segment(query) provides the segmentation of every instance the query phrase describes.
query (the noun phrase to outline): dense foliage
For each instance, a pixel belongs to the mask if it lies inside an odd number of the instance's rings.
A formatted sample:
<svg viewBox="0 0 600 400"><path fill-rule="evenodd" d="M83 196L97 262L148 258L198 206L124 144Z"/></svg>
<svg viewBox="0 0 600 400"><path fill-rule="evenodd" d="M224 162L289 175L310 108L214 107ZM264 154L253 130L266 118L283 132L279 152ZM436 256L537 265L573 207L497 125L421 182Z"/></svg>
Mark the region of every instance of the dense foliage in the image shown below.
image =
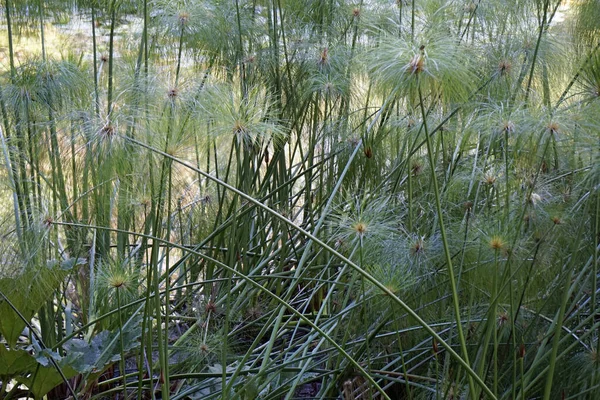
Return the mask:
<svg viewBox="0 0 600 400"><path fill-rule="evenodd" d="M0 189L0 398L163 399L458 399L598 398L600 394L600 281L600 2L596 0L369 0L2 0L0 50Z"/></svg>

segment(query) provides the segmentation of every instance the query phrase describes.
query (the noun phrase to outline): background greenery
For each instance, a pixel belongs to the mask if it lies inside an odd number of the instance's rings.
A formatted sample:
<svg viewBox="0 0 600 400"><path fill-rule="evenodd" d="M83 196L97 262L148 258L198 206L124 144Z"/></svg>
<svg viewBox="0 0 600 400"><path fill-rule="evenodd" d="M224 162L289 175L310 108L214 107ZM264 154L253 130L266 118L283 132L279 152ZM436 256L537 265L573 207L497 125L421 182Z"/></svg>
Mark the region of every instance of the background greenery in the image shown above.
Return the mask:
<svg viewBox="0 0 600 400"><path fill-rule="evenodd" d="M598 299L600 254L600 3L596 0L397 0L344 1L340 0L1 0L2 32L0 39L0 197L0 398L257 399L458 399L598 398L600 392Z"/></svg>

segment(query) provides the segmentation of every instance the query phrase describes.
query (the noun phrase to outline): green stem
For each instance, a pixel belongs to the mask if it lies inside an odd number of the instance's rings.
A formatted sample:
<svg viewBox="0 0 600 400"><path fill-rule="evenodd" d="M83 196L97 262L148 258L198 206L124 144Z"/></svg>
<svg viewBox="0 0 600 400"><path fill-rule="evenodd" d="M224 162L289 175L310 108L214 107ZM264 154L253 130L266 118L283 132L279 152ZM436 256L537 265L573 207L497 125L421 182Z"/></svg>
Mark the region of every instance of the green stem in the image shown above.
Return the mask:
<svg viewBox="0 0 600 400"><path fill-rule="evenodd" d="M572 266L568 262L567 266L568 270L567 277L565 281L566 286L563 291L563 295L561 305L557 316L553 324L554 335L546 379L546 383L543 398L543 400L550 400L552 390L555 367L556 367L556 362L560 339L562 331L562 327L565 315L566 307L571 292L571 287L567 286L571 283L571 279L573 272Z"/></svg>
<svg viewBox="0 0 600 400"><path fill-rule="evenodd" d="M450 355L462 366L469 375L483 390L490 399L496 399L495 395L491 391L477 374L470 366L468 359L464 359L458 354L454 350L451 346L438 335L432 327L428 324L410 307L389 289L370 274L327 244L300 226L253 197L239 190L231 185L196 167L183 160L179 159L156 148L135 139L119 136L122 138L146 149L170 159L214 182L226 189L235 193L264 211L288 225L301 234L316 243L322 248L348 265L364 277L384 293L388 295L390 299L401 307L408 314L445 348ZM453 273L451 276L452 287L456 289ZM458 300L455 296L455 308L458 307ZM459 331L462 335L462 326L459 325ZM449 251L446 247L447 258L449 255ZM464 334L461 343L464 343ZM456 316L460 321L460 315ZM465 345L463 351L467 350Z"/></svg>
<svg viewBox="0 0 600 400"><path fill-rule="evenodd" d="M122 330L123 323L122 320L122 316L120 296L120 292L121 286L115 287L116 293L118 313L119 328L120 360L120 372L123 379L123 400L127 399L127 388L125 364L124 338Z"/></svg>
<svg viewBox="0 0 600 400"><path fill-rule="evenodd" d="M459 298L452 263L452 259L443 220L443 213L441 205L440 194L435 169L436 165L433 156L433 148L427 126L427 117L424 106L424 102L419 77L418 80L418 92L421 112L423 120L423 125L426 141L428 157L433 185L436 207L446 262L451 287L453 304L457 329L458 337L460 344L464 363L470 368L470 364L469 357L463 330L460 312ZM470 392L473 399L476 395L472 373L468 376ZM495 395L489 392L490 397L495 398ZM482 389L488 389L483 384Z"/></svg>
<svg viewBox="0 0 600 400"><path fill-rule="evenodd" d="M97 48L96 27L96 13L94 5L92 3L91 10L92 38L93 67L94 81L94 104L97 117L100 113L99 107L100 107L98 80L99 79L98 72Z"/></svg>
<svg viewBox="0 0 600 400"><path fill-rule="evenodd" d="M44 25L44 14L43 10L44 6L44 0L39 0L38 3L39 12L40 26L40 37L41 41L42 59L44 61L46 61L45 34Z"/></svg>
<svg viewBox="0 0 600 400"><path fill-rule="evenodd" d="M111 16L111 21L109 39L109 46L108 69L108 82L107 105L107 116L110 118L112 110L113 94L113 76L114 54L114 35L116 19L116 0L113 0L111 4L110 10Z"/></svg>

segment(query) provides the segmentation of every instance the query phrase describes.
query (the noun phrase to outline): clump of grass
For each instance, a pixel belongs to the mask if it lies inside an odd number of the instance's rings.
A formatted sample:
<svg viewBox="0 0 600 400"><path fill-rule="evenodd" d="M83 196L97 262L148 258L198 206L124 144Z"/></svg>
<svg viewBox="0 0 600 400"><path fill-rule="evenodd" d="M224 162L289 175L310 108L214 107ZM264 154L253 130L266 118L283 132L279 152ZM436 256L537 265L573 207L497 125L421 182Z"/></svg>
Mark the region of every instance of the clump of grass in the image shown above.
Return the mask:
<svg viewBox="0 0 600 400"><path fill-rule="evenodd" d="M259 5L245 1L120 1L82 2L74 9L62 2L7 2L3 9L9 46L0 81L1 192L7 207L1 209L0 308L7 317L0 321L0 364L22 354L29 366L1 377L22 382L35 397L86 396L241 398L343 397L404 398L552 398L564 395L595 397L600 379L596 366L598 349L597 286L600 219L598 128L598 45L589 39L596 30L590 0L569 5L562 22L555 19L560 2L521 2L508 8L495 1L445 5L429 0L383 4L367 2L275 2ZM79 18L91 28L92 36L81 58L65 50L58 55L50 27L66 15ZM25 56L13 45L29 31L40 48ZM2 381L0 398L27 396ZM555 367L568 362L577 367L561 370Z"/></svg>

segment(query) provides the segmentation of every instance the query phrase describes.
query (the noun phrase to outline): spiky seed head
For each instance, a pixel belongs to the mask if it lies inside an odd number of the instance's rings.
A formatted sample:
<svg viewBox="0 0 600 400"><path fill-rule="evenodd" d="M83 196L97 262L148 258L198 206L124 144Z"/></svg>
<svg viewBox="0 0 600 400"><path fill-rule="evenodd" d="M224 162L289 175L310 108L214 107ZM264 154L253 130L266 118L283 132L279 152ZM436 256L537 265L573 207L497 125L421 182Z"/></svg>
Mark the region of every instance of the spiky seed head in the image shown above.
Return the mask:
<svg viewBox="0 0 600 400"><path fill-rule="evenodd" d="M111 138L115 133L115 129L113 125L109 124L108 124L104 126L103 126L100 131L101 135L105 137L106 138Z"/></svg>
<svg viewBox="0 0 600 400"><path fill-rule="evenodd" d="M541 197L539 194L535 193L531 193L531 194L528 198L528 203L535 205L541 201Z"/></svg>
<svg viewBox="0 0 600 400"><path fill-rule="evenodd" d="M139 199L139 205L146 207L149 207L151 204L151 199L150 197L146 195L147 196L141 196L143 197Z"/></svg>
<svg viewBox="0 0 600 400"><path fill-rule="evenodd" d="M213 315L216 311L216 305L213 301L209 301L206 305L205 308L205 312L208 313L213 313Z"/></svg>
<svg viewBox="0 0 600 400"><path fill-rule="evenodd" d="M502 60L499 64L498 67L498 71L501 77L502 76L503 76L509 73L510 73L512 66L510 62L506 60Z"/></svg>
<svg viewBox="0 0 600 400"><path fill-rule="evenodd" d="M513 122L509 120L508 121L504 121L502 124L502 131L506 133L513 133L515 130L515 126Z"/></svg>
<svg viewBox="0 0 600 400"><path fill-rule="evenodd" d="M239 121L235 121L233 128L233 133L236 135L243 135L247 132L247 128L242 122L238 120Z"/></svg>
<svg viewBox="0 0 600 400"><path fill-rule="evenodd" d="M423 56L421 54L417 54L413 56L414 57L410 60L408 69L410 72L410 74L417 75L422 72L423 72L425 68L425 64Z"/></svg>
<svg viewBox="0 0 600 400"><path fill-rule="evenodd" d="M426 248L425 242L423 238L418 238L411 244L410 248L410 252L411 256L416 256L414 257L421 255L425 252Z"/></svg>
<svg viewBox="0 0 600 400"><path fill-rule="evenodd" d="M505 247L505 243L502 237L498 236L492 236L491 240L490 238L488 245L489 243L490 248L496 251L501 250Z"/></svg>
<svg viewBox="0 0 600 400"><path fill-rule="evenodd" d="M595 364L596 364L600 363L600 357L598 357L598 352L596 348L592 348L590 351L589 356L591 361Z"/></svg>
<svg viewBox="0 0 600 400"><path fill-rule="evenodd" d="M47 216L43 221L43 226L47 229L48 229L52 226L53 222L53 218L49 216Z"/></svg>
<svg viewBox="0 0 600 400"><path fill-rule="evenodd" d="M391 283L387 283L385 286L388 291L392 293L394 293L398 291L398 289L395 285ZM384 295L388 296L388 293L384 292Z"/></svg>
<svg viewBox="0 0 600 400"><path fill-rule="evenodd" d="M422 172L423 166L419 161L415 161L412 163L411 170L413 176L417 176L421 174Z"/></svg>
<svg viewBox="0 0 600 400"><path fill-rule="evenodd" d="M555 122L554 121L550 123L549 123L547 127L548 131L554 135L556 135L559 133L560 129L559 125Z"/></svg>
<svg viewBox="0 0 600 400"><path fill-rule="evenodd" d="M190 16L189 13L185 12L181 12L178 16L179 23L182 25L186 25L189 21Z"/></svg>
<svg viewBox="0 0 600 400"><path fill-rule="evenodd" d="M121 271L115 271L109 275L108 278L108 283L109 287L116 289L118 289L123 288L127 286L127 277L125 273Z"/></svg>
<svg viewBox="0 0 600 400"><path fill-rule="evenodd" d="M360 15L360 9L357 7L355 7L352 12L353 16L353 17L358 18Z"/></svg>
<svg viewBox="0 0 600 400"><path fill-rule="evenodd" d="M366 234L368 229L367 224L361 221L359 221L352 226L353 230L361 237L362 237Z"/></svg>
<svg viewBox="0 0 600 400"><path fill-rule="evenodd" d="M344 398L346 399L350 399L355 397L353 393L354 393L354 386L352 380L346 380L343 384L343 388Z"/></svg>
<svg viewBox="0 0 600 400"><path fill-rule="evenodd" d="M333 83L332 82L328 82L324 84L323 91L326 93L332 94L334 91L335 87Z"/></svg>
<svg viewBox="0 0 600 400"><path fill-rule="evenodd" d="M328 52L328 48L326 47L322 50L318 64L320 65L324 65L328 63L329 59Z"/></svg>
<svg viewBox="0 0 600 400"><path fill-rule="evenodd" d="M494 185L494 182L495 184L497 177L489 173L484 176L484 183L490 186Z"/></svg>

